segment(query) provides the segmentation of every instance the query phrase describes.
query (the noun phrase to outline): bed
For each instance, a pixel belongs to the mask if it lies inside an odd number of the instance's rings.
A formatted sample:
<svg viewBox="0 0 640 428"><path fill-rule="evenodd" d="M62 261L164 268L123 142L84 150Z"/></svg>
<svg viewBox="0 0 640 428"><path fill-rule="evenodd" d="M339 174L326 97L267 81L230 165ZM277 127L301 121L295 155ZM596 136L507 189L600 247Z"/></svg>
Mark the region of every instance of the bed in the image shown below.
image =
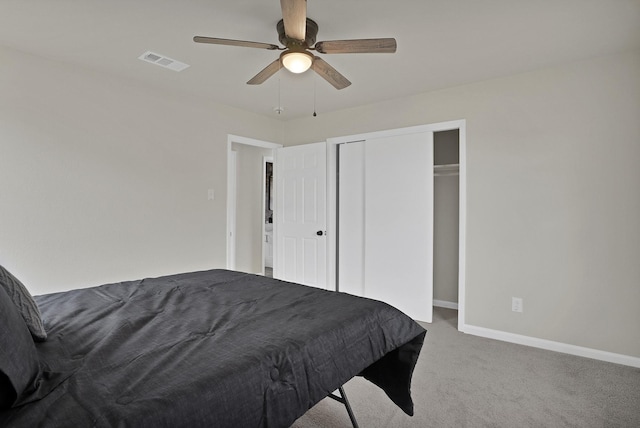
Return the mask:
<svg viewBox="0 0 640 428"><path fill-rule="evenodd" d="M2 392L5 408L0 411L0 426L33 427L91 426L96 427L287 427L319 401L359 374L384 390L391 400L410 416L414 413L410 391L411 379L426 330L398 310L381 302L235 271L210 270L111 284L34 297L46 329L46 340L29 338L35 351L22 353L26 347L25 328L12 315L0 286L0 303L4 300L0 360L3 389L14 387L14 392Z"/></svg>

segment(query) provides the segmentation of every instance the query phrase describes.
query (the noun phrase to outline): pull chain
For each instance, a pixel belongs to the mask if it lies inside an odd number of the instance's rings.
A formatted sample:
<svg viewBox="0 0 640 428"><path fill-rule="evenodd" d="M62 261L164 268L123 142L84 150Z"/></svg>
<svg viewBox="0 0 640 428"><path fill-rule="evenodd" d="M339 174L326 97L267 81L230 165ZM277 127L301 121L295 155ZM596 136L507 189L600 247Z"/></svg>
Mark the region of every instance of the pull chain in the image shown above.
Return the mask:
<svg viewBox="0 0 640 428"><path fill-rule="evenodd" d="M279 77L278 80L278 96L277 105L273 110L279 115L281 115L283 113L284 109L281 104L281 81Z"/></svg>

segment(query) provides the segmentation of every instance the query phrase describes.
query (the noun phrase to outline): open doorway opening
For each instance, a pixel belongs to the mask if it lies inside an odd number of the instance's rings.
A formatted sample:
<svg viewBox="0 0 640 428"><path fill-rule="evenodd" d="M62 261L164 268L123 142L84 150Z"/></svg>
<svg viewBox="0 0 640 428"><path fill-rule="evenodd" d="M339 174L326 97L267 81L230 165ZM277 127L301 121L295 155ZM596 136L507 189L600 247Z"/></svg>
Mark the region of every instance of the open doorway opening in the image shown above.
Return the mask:
<svg viewBox="0 0 640 428"><path fill-rule="evenodd" d="M458 282L459 266L459 211L459 190L460 186L459 173L459 128L445 131L434 132L434 226L433 243L434 247L433 276L433 306L458 310L458 302L459 286Z"/></svg>
<svg viewBox="0 0 640 428"><path fill-rule="evenodd" d="M273 150L282 146L278 144L231 135L228 137L227 212L227 269L265 275L265 262L264 250L266 215L265 205L266 201L266 182L265 159L270 159L273 166Z"/></svg>
<svg viewBox="0 0 640 428"><path fill-rule="evenodd" d="M274 194L274 178L273 169L274 165L272 156L264 156L264 169L263 179L264 197L263 205L264 209L264 223L263 258L263 263L264 275L268 277L273 277L274 256L273 233L273 223L275 207Z"/></svg>

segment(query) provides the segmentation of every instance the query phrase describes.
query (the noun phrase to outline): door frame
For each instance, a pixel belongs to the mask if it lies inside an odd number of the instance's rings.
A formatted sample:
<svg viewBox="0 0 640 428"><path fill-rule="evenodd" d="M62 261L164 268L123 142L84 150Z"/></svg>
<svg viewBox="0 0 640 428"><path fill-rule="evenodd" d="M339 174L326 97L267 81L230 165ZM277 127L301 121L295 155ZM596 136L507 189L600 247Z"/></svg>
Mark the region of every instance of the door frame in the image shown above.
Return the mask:
<svg viewBox="0 0 640 428"><path fill-rule="evenodd" d="M327 230L332 231L337 231L337 212L338 206L337 195L337 148L338 144L365 140L374 138L387 137L422 132L438 132L459 129L459 238L458 271L458 330L463 331L466 325L466 254L467 168L466 145L466 119L451 121L352 135L327 139ZM327 287L331 290L336 290L337 244L337 237L335 232L327 234Z"/></svg>
<svg viewBox="0 0 640 428"><path fill-rule="evenodd" d="M267 149L275 149L283 147L283 145L275 143L229 134L227 137L227 211L226 244L226 268L232 270L236 268L235 258L236 248L236 216L237 186L235 173L237 175L237 160L235 153L232 149L233 143L240 144ZM264 272L264 253L262 256L263 274ZM264 223L262 226L262 236L264 236Z"/></svg>

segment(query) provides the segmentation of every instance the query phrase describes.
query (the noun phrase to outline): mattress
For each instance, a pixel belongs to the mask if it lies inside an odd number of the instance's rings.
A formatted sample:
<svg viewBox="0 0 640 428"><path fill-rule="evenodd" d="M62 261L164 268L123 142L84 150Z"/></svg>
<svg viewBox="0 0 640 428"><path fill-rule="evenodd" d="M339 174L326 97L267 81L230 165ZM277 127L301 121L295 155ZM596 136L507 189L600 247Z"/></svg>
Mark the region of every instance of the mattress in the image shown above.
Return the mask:
<svg viewBox="0 0 640 428"><path fill-rule="evenodd" d="M361 375L385 391L390 399L411 416L414 412L410 391L411 377L423 342L425 330L402 312L382 302L244 273L225 270L212 270L131 281L34 297L45 321L48 339L36 344L42 374L36 390L11 409L0 412L0 426L41 427L288 427L311 407L354 376Z"/></svg>

